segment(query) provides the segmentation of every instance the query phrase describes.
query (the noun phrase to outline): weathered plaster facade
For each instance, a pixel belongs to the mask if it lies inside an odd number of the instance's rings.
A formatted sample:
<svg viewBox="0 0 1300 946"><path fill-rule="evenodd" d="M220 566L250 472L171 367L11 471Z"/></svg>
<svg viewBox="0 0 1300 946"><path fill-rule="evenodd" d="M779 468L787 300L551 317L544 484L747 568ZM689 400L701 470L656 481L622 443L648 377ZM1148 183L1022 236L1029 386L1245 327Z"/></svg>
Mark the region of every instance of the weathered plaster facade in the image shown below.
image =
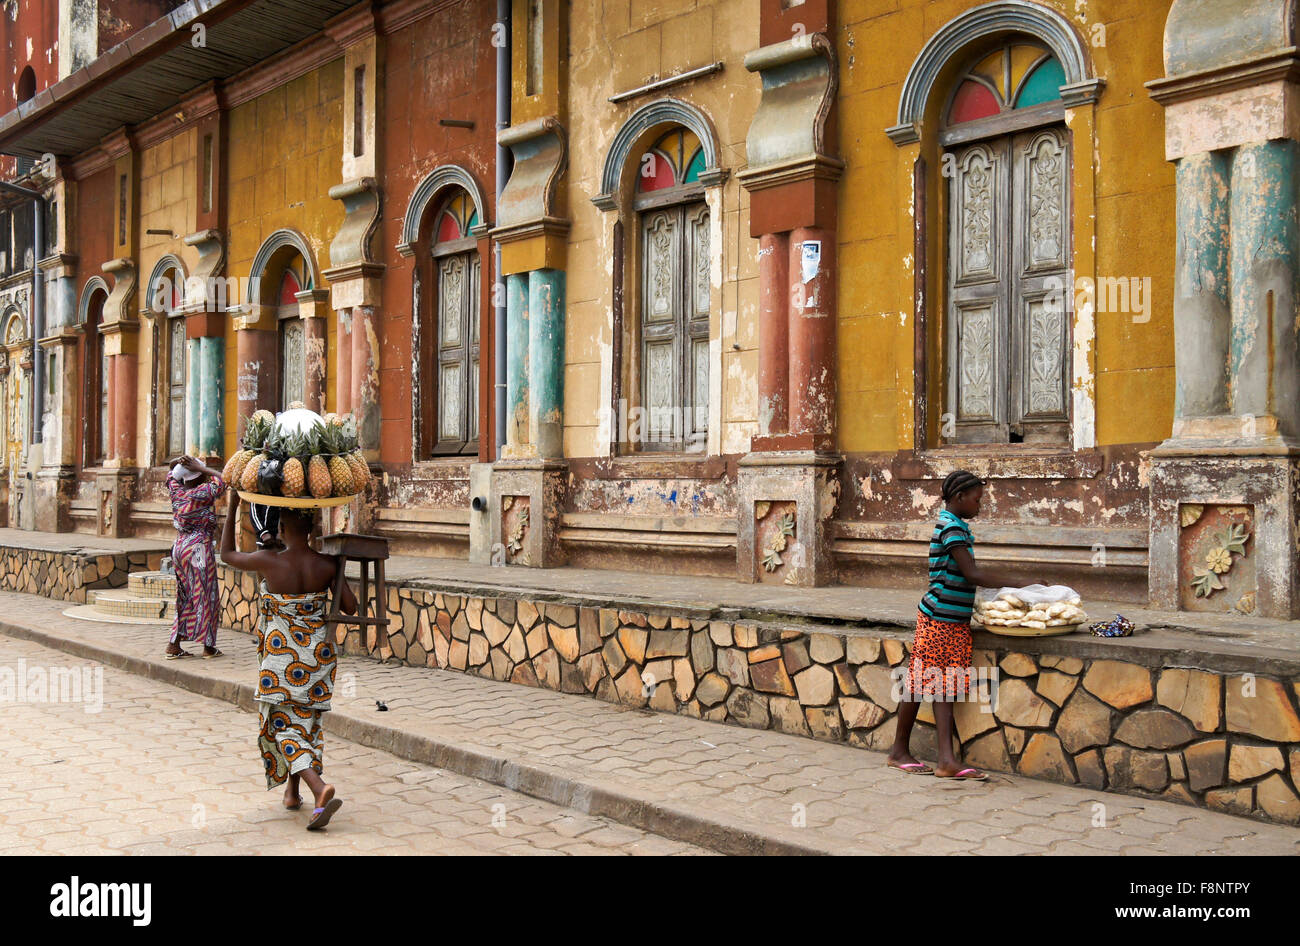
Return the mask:
<svg viewBox="0 0 1300 946"><path fill-rule="evenodd" d="M1071 582L1090 595L1226 610L1244 600L1267 614L1294 614L1290 438L1297 436L1294 223L1296 161L1288 3L1252 0L1238 19L1210 0L1140 6L1029 0L806 0L511 4L509 127L495 128L496 9L466 0L397 0L349 5L337 0L268 57L175 92L178 104L62 152L42 185L60 206L45 253L47 330L39 348L58 378L41 422L49 455L36 459L53 511L29 519L64 529L162 535L169 529L161 484L170 445L218 457L238 447L238 416L282 401L288 377L313 407L354 412L378 485L331 522L387 535L398 552L544 564L602 565L796 584L916 582L943 475L961 465L989 479L980 553L1032 579ZM1034 133L1061 142L1050 235L1065 282L1055 350L1010 331L990 343L989 369L1056 385L1057 405L967 436L950 424L966 373L953 250L966 238L953 183L954 160L994 141L1014 165ZM39 82L92 82L84 59L124 27L103 20L91 44L82 1L70 0L56 16L6 21L0 41L33 35L36 59L68 37L68 62L51 53ZM1044 98L1022 115L1008 84L1002 110L973 131L953 116L963 77L1004 53L1008 77L1051 60ZM1196 572L1199 549L1230 525L1250 529L1225 592ZM168 272L199 279L174 300L186 328L180 357L150 289ZM27 115L72 107L39 98L0 120L0 139L53 143ZM995 200L994 217L1006 222L1038 201L1027 178ZM470 357L439 327L454 287ZM495 378L496 305L505 308L505 377ZM493 184L498 143L511 160L499 207ZM292 321L301 329L302 365L282 363ZM669 437L655 440L650 409L675 410ZM214 278L234 293L212 306L201 285ZM506 429L496 430L496 392L506 397ZM10 489L11 521L31 490Z"/></svg>

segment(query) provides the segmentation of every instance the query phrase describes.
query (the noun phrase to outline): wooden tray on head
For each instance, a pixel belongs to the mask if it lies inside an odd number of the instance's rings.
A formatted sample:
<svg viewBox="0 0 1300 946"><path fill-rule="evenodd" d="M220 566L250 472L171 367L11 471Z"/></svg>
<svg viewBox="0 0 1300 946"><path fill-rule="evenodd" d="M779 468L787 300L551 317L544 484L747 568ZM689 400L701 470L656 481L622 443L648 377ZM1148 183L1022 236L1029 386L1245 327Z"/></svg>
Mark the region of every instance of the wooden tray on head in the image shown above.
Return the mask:
<svg viewBox="0 0 1300 946"><path fill-rule="evenodd" d="M320 499L311 496L297 497L288 497L259 494L242 490L237 490L241 498L247 502L262 505L292 508L324 508L341 506L348 503L357 498L360 494L354 494L347 496L339 496Z"/></svg>
<svg viewBox="0 0 1300 946"><path fill-rule="evenodd" d="M1050 626L1043 628L1020 626L989 626L980 622L977 618L972 618L972 625L983 629L993 634L1011 637L1034 637L1057 636L1072 633L1089 623L1087 621L1064 625Z"/></svg>

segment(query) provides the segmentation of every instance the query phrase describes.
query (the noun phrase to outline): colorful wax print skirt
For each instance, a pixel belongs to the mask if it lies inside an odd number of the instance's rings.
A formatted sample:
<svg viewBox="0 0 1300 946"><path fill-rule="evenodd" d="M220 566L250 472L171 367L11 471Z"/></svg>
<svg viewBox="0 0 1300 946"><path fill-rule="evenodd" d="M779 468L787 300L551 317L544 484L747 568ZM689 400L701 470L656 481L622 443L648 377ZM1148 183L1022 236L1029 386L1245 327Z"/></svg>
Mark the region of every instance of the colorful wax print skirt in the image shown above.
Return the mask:
<svg viewBox="0 0 1300 946"><path fill-rule="evenodd" d="M322 772L324 741L320 714L329 710L337 664L336 645L329 635L325 616L329 593L275 594L266 591L264 584L260 598L259 649L260 670L256 697L261 719L259 747L264 763L268 789L283 783L289 775L300 773L309 767Z"/></svg>
<svg viewBox="0 0 1300 946"><path fill-rule="evenodd" d="M969 691L972 659L972 641L970 624L940 621L918 612L916 629L906 676L903 682L904 699L910 702L925 699L949 702L965 697Z"/></svg>

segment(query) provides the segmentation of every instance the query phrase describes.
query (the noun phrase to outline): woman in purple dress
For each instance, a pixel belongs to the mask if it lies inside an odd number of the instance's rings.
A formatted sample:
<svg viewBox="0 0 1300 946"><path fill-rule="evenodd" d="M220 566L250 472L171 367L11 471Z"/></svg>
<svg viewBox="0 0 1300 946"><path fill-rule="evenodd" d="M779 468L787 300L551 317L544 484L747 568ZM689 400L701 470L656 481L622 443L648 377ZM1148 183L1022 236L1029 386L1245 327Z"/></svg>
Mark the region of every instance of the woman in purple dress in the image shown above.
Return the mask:
<svg viewBox="0 0 1300 946"><path fill-rule="evenodd" d="M203 641L203 658L221 657L222 653L216 646L219 606L215 551L213 545L217 528L217 517L213 503L227 489L220 473L190 456L182 456L168 475L167 485L173 510L173 522L178 534L173 546L171 558L176 575L177 593L173 631L164 655L169 659L192 656L180 646L182 641Z"/></svg>

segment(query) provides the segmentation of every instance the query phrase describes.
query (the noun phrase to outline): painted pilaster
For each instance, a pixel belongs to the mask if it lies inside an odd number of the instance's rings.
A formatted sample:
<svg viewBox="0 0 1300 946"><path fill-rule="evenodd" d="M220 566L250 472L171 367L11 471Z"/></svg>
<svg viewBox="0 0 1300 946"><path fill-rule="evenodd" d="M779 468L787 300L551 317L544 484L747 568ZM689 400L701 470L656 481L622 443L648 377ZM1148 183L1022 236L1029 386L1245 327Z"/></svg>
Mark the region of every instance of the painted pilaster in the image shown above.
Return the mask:
<svg viewBox="0 0 1300 946"><path fill-rule="evenodd" d="M206 336L198 340L198 350L197 371L194 370L195 361L191 361L191 372L200 376L201 390L198 398L199 430L198 449L200 455L208 457L220 456L223 452L224 442L224 369L225 346L224 337Z"/></svg>
<svg viewBox="0 0 1300 946"><path fill-rule="evenodd" d="M1175 410L1178 417L1207 417L1227 413L1228 404L1227 370L1231 288L1228 183L1230 163L1228 153L1203 153L1186 156L1177 162L1177 222L1175 328L1176 394Z"/></svg>
<svg viewBox="0 0 1300 946"><path fill-rule="evenodd" d="M788 433L790 399L788 353L790 307L789 278L790 251L788 233L760 235L758 260L760 292L759 335L759 436L767 437Z"/></svg>
<svg viewBox="0 0 1300 946"><path fill-rule="evenodd" d="M843 163L835 154L835 101L839 69L833 41L834 5L828 0L812 0L794 7L779 0L760 0L760 47L745 56L745 65L760 81L763 95L749 127L745 146L749 165L737 175L750 197L750 236L759 239L760 312L759 329L759 427L748 454L739 461L737 479L737 577L744 582L769 581L806 586L826 584L835 579L831 526L838 497L838 468L843 459L835 452L836 402L835 358L836 206Z"/></svg>
<svg viewBox="0 0 1300 946"><path fill-rule="evenodd" d="M1297 160L1300 125L1293 104L1299 91L1300 60L1292 43L1290 5L1283 0L1264 0L1244 6L1234 0L1174 0L1166 23L1164 57L1167 77L1148 84L1153 98L1165 108L1166 158L1178 164L1178 265L1174 317L1178 396L1172 436L1150 453L1149 598L1155 607L1285 618L1300 617L1300 580L1293 561L1300 533L1295 485L1300 479L1300 370L1295 317L1300 264L1297 254Z"/></svg>
<svg viewBox="0 0 1300 946"><path fill-rule="evenodd" d="M1233 413L1242 417L1274 417L1284 437L1298 437L1296 394L1300 395L1296 337L1297 238L1296 158L1300 145L1289 139L1242 146L1233 155L1231 181L1231 217L1232 325L1229 352L1230 399Z"/></svg>
<svg viewBox="0 0 1300 946"><path fill-rule="evenodd" d="M353 311L351 367L352 371L352 414L356 418L359 444L368 461L376 461L379 455L380 415L380 359L379 318L374 306L357 306Z"/></svg>
<svg viewBox="0 0 1300 946"><path fill-rule="evenodd" d="M559 458L563 456L563 422L565 343L565 274L563 270L539 269L529 273L528 337L529 341L529 441L535 447L537 456L544 458Z"/></svg>
<svg viewBox="0 0 1300 946"><path fill-rule="evenodd" d="M529 441L529 350L530 346L529 275L525 273L507 275L507 446L511 455L522 455Z"/></svg>
<svg viewBox="0 0 1300 946"><path fill-rule="evenodd" d="M201 400L203 395L204 381L201 372L201 338L186 338L186 354L188 366L186 389L186 432L185 436L186 452L195 457L203 457L203 451L200 445L202 430Z"/></svg>

